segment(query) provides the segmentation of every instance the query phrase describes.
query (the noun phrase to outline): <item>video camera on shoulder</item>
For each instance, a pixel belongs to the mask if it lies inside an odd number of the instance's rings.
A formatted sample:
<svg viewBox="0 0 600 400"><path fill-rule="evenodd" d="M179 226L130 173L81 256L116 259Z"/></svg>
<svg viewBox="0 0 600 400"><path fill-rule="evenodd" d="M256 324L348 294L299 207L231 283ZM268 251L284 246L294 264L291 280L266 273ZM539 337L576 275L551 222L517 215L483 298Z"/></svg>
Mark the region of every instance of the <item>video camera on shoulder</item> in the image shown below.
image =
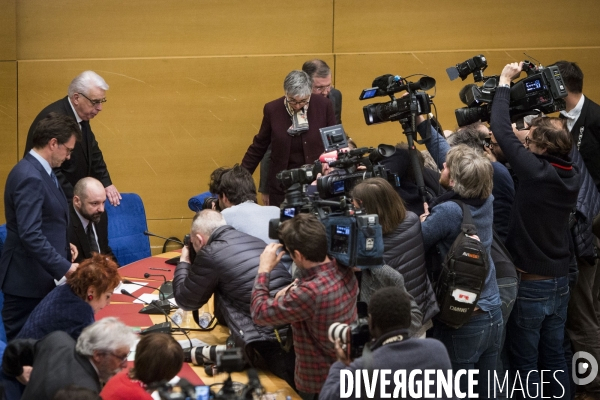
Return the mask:
<svg viewBox="0 0 600 400"><path fill-rule="evenodd" d="M512 120L514 121L528 115L537 114L541 112L548 114L566 109L566 104L564 99L567 95L567 90L559 70L557 66L537 66L529 61L525 60L522 69L528 76L514 83L510 89L510 105L509 112ZM462 101L467 107L456 109L455 113L458 125L462 127L478 121L486 122L490 121L491 106L499 80L499 76L484 76L483 72L488 66L485 56L479 55L474 57L447 69L448 75L451 81L459 77L464 80L472 73L475 82L484 82L479 86L470 83L462 89L459 95Z"/></svg>

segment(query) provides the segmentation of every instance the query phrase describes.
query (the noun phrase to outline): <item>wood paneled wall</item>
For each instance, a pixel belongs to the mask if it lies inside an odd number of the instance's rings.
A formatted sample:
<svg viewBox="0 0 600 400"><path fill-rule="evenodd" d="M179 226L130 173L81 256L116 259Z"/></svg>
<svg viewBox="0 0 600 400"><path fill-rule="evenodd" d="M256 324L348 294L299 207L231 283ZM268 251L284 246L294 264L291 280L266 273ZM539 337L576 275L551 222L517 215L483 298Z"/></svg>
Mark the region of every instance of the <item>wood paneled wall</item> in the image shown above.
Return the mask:
<svg viewBox="0 0 600 400"><path fill-rule="evenodd" d="M440 120L446 129L455 128L454 109L461 106L457 93L465 82L449 81L444 69L482 52L489 59L489 74L499 73L505 63L524 59L523 51L547 65L561 58L578 61L586 74L584 92L600 102L600 25L597 18L600 4L592 0L568 3L553 0L542 3L464 1L460 2L373 0L307 0L301 4L274 0L252 1L230 0L132 1L105 0L93 4L76 0L0 0L0 190L8 172L22 155L26 134L35 115L46 105L66 95L67 87L72 78L87 68L100 73L110 86L103 110L91 123L99 142L113 180L119 191L140 193L145 204L150 230L162 235L182 237L188 230L192 214L187 207L188 198L207 189L208 177L216 167L240 162L261 122L263 104L283 94L283 79L290 70L299 69L305 60L316 57L326 60L333 69L335 86L343 92L343 120L345 128L361 147L404 140L399 123L366 127L358 95L378 74L391 73L404 76L421 73L437 78L436 104ZM160 240L152 239L153 246L163 246ZM2 202L0 220L4 222Z"/></svg>

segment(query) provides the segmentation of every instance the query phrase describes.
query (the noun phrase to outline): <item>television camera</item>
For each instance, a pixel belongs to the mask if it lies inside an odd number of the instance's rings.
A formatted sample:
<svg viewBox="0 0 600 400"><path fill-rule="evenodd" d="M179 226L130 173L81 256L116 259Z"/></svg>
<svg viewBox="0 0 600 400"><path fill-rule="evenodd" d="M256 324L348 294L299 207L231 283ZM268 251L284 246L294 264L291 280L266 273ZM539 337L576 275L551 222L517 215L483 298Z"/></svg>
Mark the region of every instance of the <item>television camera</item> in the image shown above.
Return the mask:
<svg viewBox="0 0 600 400"><path fill-rule="evenodd" d="M326 151L337 150L336 161L329 162L331 166L344 168L341 175L329 175L317 178L318 174L322 172L322 166L320 161L294 169L282 171L276 176L286 188L284 201L281 205L280 219L271 219L269 227L269 238L279 239L278 228L281 223L301 213L312 213L322 222L326 229L329 255L345 266L355 266L361 268L366 268L383 265L383 239L377 215L365 213L363 209L355 207L348 197L352 188L360 181L375 176L382 176L389 179L387 171L366 156L376 153L373 157L381 157L393 154L395 147L381 144L377 149L371 147L347 150L347 140L341 125L320 129ZM307 187L317 179L317 191L309 196ZM392 180L397 180L391 173Z"/></svg>
<svg viewBox="0 0 600 400"><path fill-rule="evenodd" d="M512 120L515 121L529 115L537 114L543 112L548 114L565 109L565 102L563 98L567 96L566 88L559 70L557 66L537 66L526 59L523 63L522 69L528 76L512 84L510 91L510 105L509 112ZM484 76L483 72L487 67L487 60L482 54L474 57L446 70L451 81L459 77L464 80L472 73L475 82L484 82L479 86L470 83L462 89L459 95L462 101L467 107L456 109L455 113L458 125L463 126L479 121L486 122L490 120L491 106L499 80L499 76Z"/></svg>

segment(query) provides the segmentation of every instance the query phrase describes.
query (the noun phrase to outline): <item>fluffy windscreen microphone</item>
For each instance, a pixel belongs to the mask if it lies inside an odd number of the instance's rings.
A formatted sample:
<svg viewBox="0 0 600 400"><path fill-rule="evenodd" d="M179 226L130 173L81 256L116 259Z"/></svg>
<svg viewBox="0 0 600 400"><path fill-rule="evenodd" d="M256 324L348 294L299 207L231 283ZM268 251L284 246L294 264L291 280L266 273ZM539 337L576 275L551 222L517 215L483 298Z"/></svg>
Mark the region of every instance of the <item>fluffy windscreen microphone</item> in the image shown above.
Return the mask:
<svg viewBox="0 0 600 400"><path fill-rule="evenodd" d="M385 74L374 79L373 84L372 82L372 87L378 87L384 96L387 92L388 87L392 82L394 78L394 76L390 74Z"/></svg>

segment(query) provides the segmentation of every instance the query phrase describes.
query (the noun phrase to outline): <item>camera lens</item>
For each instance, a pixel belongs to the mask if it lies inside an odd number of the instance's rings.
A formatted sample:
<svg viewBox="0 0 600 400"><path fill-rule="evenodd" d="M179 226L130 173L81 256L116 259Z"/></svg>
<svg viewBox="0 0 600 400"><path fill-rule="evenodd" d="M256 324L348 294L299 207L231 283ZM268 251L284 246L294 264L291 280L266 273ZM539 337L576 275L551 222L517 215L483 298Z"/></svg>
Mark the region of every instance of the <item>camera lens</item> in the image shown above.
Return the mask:
<svg viewBox="0 0 600 400"><path fill-rule="evenodd" d="M347 341L348 324L336 322L331 324L328 330L328 334L329 340L333 343L335 343L336 339L340 339L340 340L344 345Z"/></svg>

